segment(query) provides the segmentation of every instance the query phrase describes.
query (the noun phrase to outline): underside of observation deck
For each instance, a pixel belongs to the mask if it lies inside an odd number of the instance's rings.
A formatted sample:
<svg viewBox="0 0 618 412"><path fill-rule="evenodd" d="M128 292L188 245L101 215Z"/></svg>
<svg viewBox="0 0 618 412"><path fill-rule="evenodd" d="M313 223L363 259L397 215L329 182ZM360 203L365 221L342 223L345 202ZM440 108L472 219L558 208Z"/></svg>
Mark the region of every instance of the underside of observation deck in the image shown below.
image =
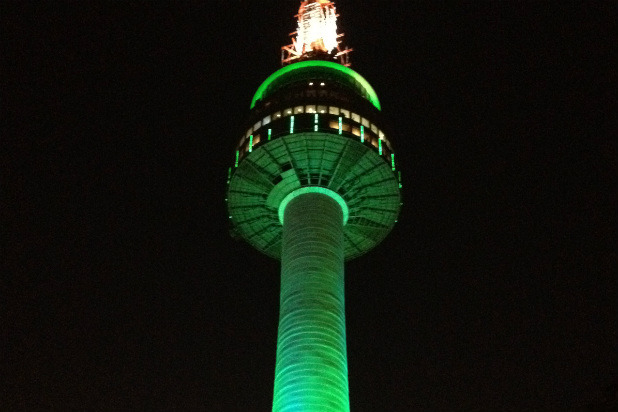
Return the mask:
<svg viewBox="0 0 618 412"><path fill-rule="evenodd" d="M234 233L243 238L263 253L280 259L281 251L282 226L279 220L278 209L281 202L288 194L302 187L323 187L338 193L345 201L349 210L349 219L344 228L344 251L346 260L363 254L377 245L389 233L396 221L400 207L400 193L398 180L390 165L370 147L358 141L335 134L319 132L303 132L280 137L256 148L239 163L230 179L228 190L229 211Z"/></svg>

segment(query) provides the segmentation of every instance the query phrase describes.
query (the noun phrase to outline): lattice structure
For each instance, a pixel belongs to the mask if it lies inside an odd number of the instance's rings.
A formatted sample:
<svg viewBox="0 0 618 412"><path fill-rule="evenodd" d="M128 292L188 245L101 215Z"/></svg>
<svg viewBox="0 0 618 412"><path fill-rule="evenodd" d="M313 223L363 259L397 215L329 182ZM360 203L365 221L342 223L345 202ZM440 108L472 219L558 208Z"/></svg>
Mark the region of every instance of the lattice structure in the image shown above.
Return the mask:
<svg viewBox="0 0 618 412"><path fill-rule="evenodd" d="M353 49L342 48L340 39L344 34L337 34L337 18L336 9L332 1L324 0L306 0L301 2L297 16L298 22L297 31L290 34L292 38L292 44L282 47L281 61L283 65L309 59L320 59L336 61L345 66L349 66L349 54Z"/></svg>

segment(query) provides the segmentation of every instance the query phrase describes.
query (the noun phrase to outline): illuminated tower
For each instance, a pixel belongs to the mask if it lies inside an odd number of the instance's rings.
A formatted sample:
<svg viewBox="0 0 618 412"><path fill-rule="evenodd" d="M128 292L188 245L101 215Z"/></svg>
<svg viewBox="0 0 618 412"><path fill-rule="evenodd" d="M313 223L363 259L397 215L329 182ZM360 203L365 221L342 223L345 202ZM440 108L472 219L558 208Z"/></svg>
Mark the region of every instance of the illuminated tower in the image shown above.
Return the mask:
<svg viewBox="0 0 618 412"><path fill-rule="evenodd" d="M393 227L399 214L401 184L389 135L380 115L381 107L375 91L365 79L348 67L347 54L349 50L340 48L341 34L337 34L335 7L332 2L324 0L301 1L298 17L298 28L291 45L282 48L282 68L271 75L260 86L252 99L250 117L236 150L234 164L229 173L227 200L233 234L244 239L263 253L281 260L281 293L273 404L273 412L330 412L349 411L344 296L344 260L360 256L380 243Z"/></svg>

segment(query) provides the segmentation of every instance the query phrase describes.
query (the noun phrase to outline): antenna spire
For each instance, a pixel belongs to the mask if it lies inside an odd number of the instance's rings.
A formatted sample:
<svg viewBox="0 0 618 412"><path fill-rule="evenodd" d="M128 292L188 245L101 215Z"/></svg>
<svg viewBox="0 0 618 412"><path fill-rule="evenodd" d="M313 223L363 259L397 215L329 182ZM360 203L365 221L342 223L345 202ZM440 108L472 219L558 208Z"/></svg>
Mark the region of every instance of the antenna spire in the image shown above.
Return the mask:
<svg viewBox="0 0 618 412"><path fill-rule="evenodd" d="M298 20L297 31L289 35L292 36L292 45L282 46L282 65L304 60L334 60L345 66L349 66L348 54L352 49L340 49L340 39L344 35L337 33L337 15L334 3L328 0L302 0L296 16Z"/></svg>

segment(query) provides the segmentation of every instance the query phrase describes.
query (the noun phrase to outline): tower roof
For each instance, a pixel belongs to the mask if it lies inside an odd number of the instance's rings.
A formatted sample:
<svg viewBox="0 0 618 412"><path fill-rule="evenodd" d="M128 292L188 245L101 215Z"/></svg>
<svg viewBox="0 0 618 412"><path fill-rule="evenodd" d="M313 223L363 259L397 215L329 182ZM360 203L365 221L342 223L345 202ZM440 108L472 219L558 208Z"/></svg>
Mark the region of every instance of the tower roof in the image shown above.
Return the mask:
<svg viewBox="0 0 618 412"><path fill-rule="evenodd" d="M254 108L257 102L265 99L270 95L285 86L298 81L305 80L310 80L314 78L323 78L336 80L339 84L346 85L360 95L371 102L376 109L381 110L380 102L375 91L365 78L355 71L347 67L337 63L327 61L315 60L307 60L285 66L280 69L271 75L260 85L251 102L251 108Z"/></svg>

